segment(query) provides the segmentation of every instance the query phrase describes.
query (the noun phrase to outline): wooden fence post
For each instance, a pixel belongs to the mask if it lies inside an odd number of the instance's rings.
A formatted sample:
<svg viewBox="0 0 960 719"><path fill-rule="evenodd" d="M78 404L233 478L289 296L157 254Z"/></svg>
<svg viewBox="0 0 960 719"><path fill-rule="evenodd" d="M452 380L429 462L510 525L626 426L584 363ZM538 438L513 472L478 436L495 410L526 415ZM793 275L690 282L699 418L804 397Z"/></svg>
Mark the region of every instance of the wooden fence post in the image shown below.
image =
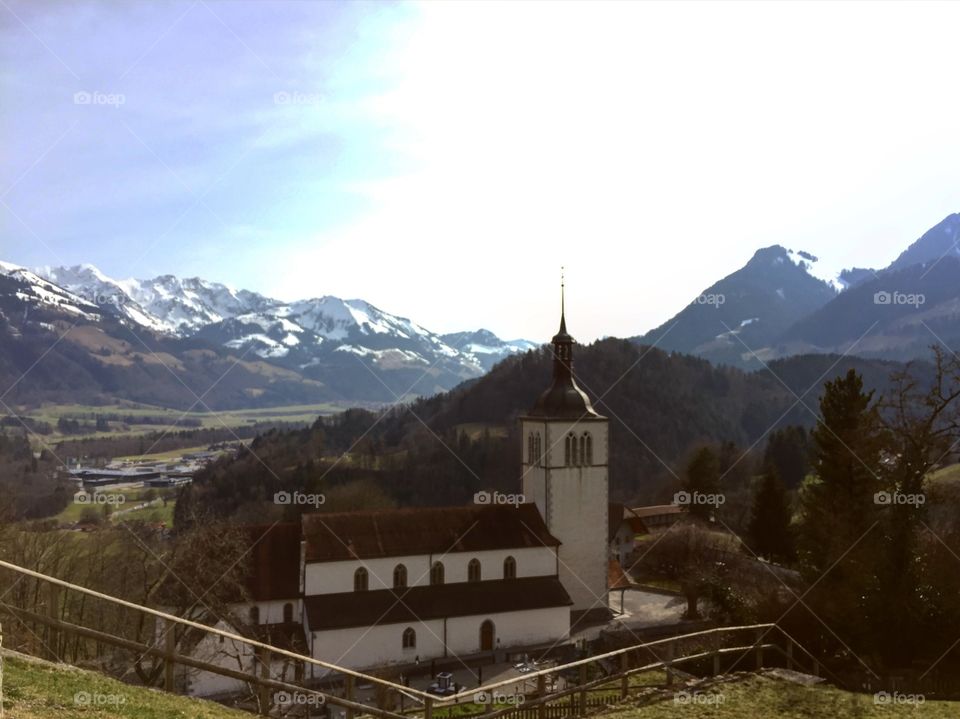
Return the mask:
<svg viewBox="0 0 960 719"><path fill-rule="evenodd" d="M355 677L347 674L345 684L345 691L346 699L350 701L354 701L354 695ZM350 707L346 707L346 719L354 719L354 710Z"/></svg>
<svg viewBox="0 0 960 719"><path fill-rule="evenodd" d="M672 639L666 644L666 658L664 661L664 665L667 687L672 686L673 682L672 662L674 655L674 640Z"/></svg>
<svg viewBox="0 0 960 719"><path fill-rule="evenodd" d="M579 697L579 716L586 716L587 712L587 692L585 688L587 681L587 664L581 664L579 667L579 684L580 688Z"/></svg>
<svg viewBox="0 0 960 719"><path fill-rule="evenodd" d="M756 661L756 669L759 670L763 668L763 631L759 629L757 631L757 635L755 651Z"/></svg>
<svg viewBox="0 0 960 719"><path fill-rule="evenodd" d="M721 644L720 632L715 632L713 635L713 646L712 669L713 676L720 675L721 654L720 650Z"/></svg>
<svg viewBox="0 0 960 719"><path fill-rule="evenodd" d="M59 620L60 589L59 585L50 582L47 586L48 605L47 610L48 617L55 622ZM59 630L53 626L49 626L47 633L46 652L48 659L55 662L59 662L59 651L60 635Z"/></svg>
<svg viewBox="0 0 960 719"><path fill-rule="evenodd" d="M260 676L265 679L270 679L270 669L271 653L269 649L259 647L257 651L260 667ZM260 709L260 713L265 716L269 715L271 706L271 688L265 685L261 685L259 689Z"/></svg>
<svg viewBox="0 0 960 719"><path fill-rule="evenodd" d="M546 675L540 675L537 679L537 690L538 698L541 702L537 708L537 715L538 719L546 719L546 703L545 699L547 694L546 689Z"/></svg>
<svg viewBox="0 0 960 719"><path fill-rule="evenodd" d="M168 692L175 692L175 663L173 659L176 647L176 625L168 620L166 624L164 637L165 641L164 676L164 690Z"/></svg>
<svg viewBox="0 0 960 719"><path fill-rule="evenodd" d="M629 676L627 673L629 669L629 659L628 652L624 652L621 656L621 671L623 675L621 679L621 688L620 695L622 701L628 696L629 690Z"/></svg>
<svg viewBox="0 0 960 719"><path fill-rule="evenodd" d="M432 719L433 713L433 698L427 697L424 701L424 719Z"/></svg>

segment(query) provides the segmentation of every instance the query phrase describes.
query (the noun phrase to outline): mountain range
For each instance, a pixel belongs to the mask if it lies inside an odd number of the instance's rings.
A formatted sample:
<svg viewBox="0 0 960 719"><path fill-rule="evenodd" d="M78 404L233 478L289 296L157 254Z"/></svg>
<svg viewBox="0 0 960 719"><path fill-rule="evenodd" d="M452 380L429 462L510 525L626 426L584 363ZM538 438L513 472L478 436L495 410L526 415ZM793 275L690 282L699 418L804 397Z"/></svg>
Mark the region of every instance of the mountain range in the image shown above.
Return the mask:
<svg viewBox="0 0 960 719"><path fill-rule="evenodd" d="M437 334L408 319L384 311L363 300L326 296L288 302L202 279L167 275L145 280L115 280L91 265L29 269L0 261L0 380L7 389L5 403L51 401L97 403L121 398L183 408L197 405L222 408L322 402L378 404L432 395L481 376L506 357L536 348L529 340L504 341L487 330ZM808 354L848 354L871 359L903 361L929 356L930 344L955 348L960 342L960 214L951 214L912 243L888 266L882 269L850 268L830 277L812 254L775 245L759 249L744 267L710 285L670 320L631 341L747 369L762 368L774 360Z"/></svg>
<svg viewBox="0 0 960 719"><path fill-rule="evenodd" d="M882 269L850 268L831 278L819 270L817 257L777 245L758 250L744 267L714 283L668 321L633 340L638 343L696 355L716 362L757 369L773 359L809 353L834 353L901 361L929 355L929 347L934 344L954 349L960 339L960 214L951 214L907 247L890 265Z"/></svg>
<svg viewBox="0 0 960 719"><path fill-rule="evenodd" d="M77 371L61 370L75 381L71 393L59 382L51 383L75 400L77 394L92 399L109 396L148 401L163 400L165 382L171 385L175 406L191 404L191 393L212 392L212 402L224 406L324 401L377 403L435 393L482 374L504 357L536 346L528 340L503 341L487 330L438 335L405 318L389 314L362 300L345 300L330 296L287 302L199 278L180 279L170 274L146 280L115 280L91 265L29 269L2 261L0 265L0 377L14 381L44 347L56 343L48 352ZM26 399L25 389L36 382L16 382L14 396ZM50 384L33 387L49 396ZM150 378L142 376L148 370L166 372ZM219 380L218 369L230 380ZM45 356L46 365L55 359Z"/></svg>

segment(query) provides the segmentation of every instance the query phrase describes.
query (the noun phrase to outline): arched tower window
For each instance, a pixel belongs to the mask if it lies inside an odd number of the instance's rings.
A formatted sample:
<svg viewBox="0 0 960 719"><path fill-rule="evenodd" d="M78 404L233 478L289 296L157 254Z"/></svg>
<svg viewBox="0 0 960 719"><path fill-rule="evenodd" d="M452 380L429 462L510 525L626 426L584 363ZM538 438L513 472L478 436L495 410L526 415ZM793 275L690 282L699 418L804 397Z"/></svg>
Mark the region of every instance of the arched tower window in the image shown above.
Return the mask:
<svg viewBox="0 0 960 719"><path fill-rule="evenodd" d="M513 556L509 556L504 560L503 569L503 579L515 579L516 577L517 566L516 561Z"/></svg>
<svg viewBox="0 0 960 719"><path fill-rule="evenodd" d="M404 564L398 564L393 571L393 587L396 589L406 588L407 584L407 570Z"/></svg>
<svg viewBox="0 0 960 719"><path fill-rule="evenodd" d="M572 444L572 435L568 435L565 439L565 445L564 462L565 466L571 466L572 454L571 446Z"/></svg>
<svg viewBox="0 0 960 719"><path fill-rule="evenodd" d="M583 463L587 465L593 465L593 454L592 437L590 433L586 432L583 437L584 441Z"/></svg>
<svg viewBox="0 0 960 719"><path fill-rule="evenodd" d="M260 612L258 606L252 606L249 610L249 620L251 625L258 625L260 622Z"/></svg>
<svg viewBox="0 0 960 719"><path fill-rule="evenodd" d="M569 465L575 466L580 464L577 439L571 432L568 437L570 448L570 458Z"/></svg>
<svg viewBox="0 0 960 719"><path fill-rule="evenodd" d="M535 443L534 441L535 449L536 465L542 466L544 459L543 455L541 437L539 431L535 437Z"/></svg>
<svg viewBox="0 0 960 719"><path fill-rule="evenodd" d="M445 574L445 568L441 561L435 561L431 567L430 574L430 585L440 585L444 584Z"/></svg>
<svg viewBox="0 0 960 719"><path fill-rule="evenodd" d="M477 582L481 581L482 572L481 567L481 562L475 558L468 563L468 581L473 582Z"/></svg>
<svg viewBox="0 0 960 719"><path fill-rule="evenodd" d="M288 624L293 622L293 603L286 603L283 608L283 621Z"/></svg>
<svg viewBox="0 0 960 719"><path fill-rule="evenodd" d="M368 571L362 567L356 570L354 574L354 591L367 591L369 582L368 579Z"/></svg>
<svg viewBox="0 0 960 719"><path fill-rule="evenodd" d="M536 456L535 453L535 441L534 434L531 432L528 437L527 454L527 461L528 465L534 465Z"/></svg>
<svg viewBox="0 0 960 719"><path fill-rule="evenodd" d="M416 647L416 631L411 627L407 627L402 634L402 649L412 649Z"/></svg>

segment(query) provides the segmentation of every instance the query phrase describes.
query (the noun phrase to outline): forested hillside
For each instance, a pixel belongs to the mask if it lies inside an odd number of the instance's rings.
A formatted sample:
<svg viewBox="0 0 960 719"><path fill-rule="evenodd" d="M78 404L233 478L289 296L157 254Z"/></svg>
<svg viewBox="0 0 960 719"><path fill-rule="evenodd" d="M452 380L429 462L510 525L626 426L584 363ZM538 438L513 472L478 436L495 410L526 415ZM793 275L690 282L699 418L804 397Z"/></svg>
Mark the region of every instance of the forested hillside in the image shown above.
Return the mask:
<svg viewBox="0 0 960 719"><path fill-rule="evenodd" d="M373 504L435 505L464 503L480 488L518 491L521 473L517 419L549 384L551 369L550 351L544 348L506 359L485 376L440 395L376 414L360 410L318 420L312 428L296 432L273 432L257 439L249 452L232 461L220 463L198 477L192 492L193 507L249 519L264 511L262 503L280 489L323 492L328 500L321 509L335 511ZM702 359L638 346L626 340L607 339L576 350L575 368L580 384L593 400L597 410L610 418L613 451L610 472L611 496L629 501L665 501L673 490L674 474L692 449L703 443L726 443L733 462L748 448L761 453L770 430L790 425L813 426L823 382L854 368L863 374L867 386L883 390L899 364L820 355L786 359L752 374L724 366L716 367ZM276 509L279 516L311 508L289 507ZM180 506L184 514L192 504L188 500ZM923 364L917 368L921 376L929 370Z"/></svg>

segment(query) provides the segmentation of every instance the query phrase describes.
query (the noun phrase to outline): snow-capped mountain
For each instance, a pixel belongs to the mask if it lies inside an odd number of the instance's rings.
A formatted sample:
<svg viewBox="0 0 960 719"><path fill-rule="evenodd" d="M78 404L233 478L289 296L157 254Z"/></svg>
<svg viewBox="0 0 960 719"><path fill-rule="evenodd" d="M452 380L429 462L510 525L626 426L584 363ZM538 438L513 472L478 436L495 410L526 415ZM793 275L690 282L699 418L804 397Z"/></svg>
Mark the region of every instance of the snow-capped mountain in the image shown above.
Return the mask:
<svg viewBox="0 0 960 719"><path fill-rule="evenodd" d="M115 320L136 334L145 330L164 336L198 340L222 347L247 359L261 359L329 384L357 371L368 375L351 381L355 385L383 378L384 371L393 379L385 383L393 394L430 394L486 372L500 358L535 347L534 343L523 340L504 342L488 331L455 334L458 343L453 343L406 318L392 315L360 299L345 300L330 296L287 302L199 278L180 279L169 274L151 279L112 279L90 264L67 267L43 267L31 275L38 281L57 288L97 313Z"/></svg>
<svg viewBox="0 0 960 719"><path fill-rule="evenodd" d="M148 280L116 280L105 275L93 265L84 264L71 267L46 267L37 269L37 273L115 314L154 331L186 336L192 334L204 326L240 315L277 306L279 302L245 290L237 291L225 285L196 278L180 279L169 274Z"/></svg>
<svg viewBox="0 0 960 719"><path fill-rule="evenodd" d="M635 339L642 344L655 344L660 348L700 355L716 362L752 366L758 365L754 353L759 352L795 322L821 307L835 297L838 291L835 284L815 276L818 259L806 252L789 250L777 244L757 251L745 266L707 288L675 316L659 327Z"/></svg>
<svg viewBox="0 0 960 719"><path fill-rule="evenodd" d="M493 333L488 330L482 328L476 331L468 331L452 333L441 335L443 341L460 352L471 356L482 366L485 371L489 371L496 363L510 355L524 352L536 348L537 344L528 340L521 339L513 340L502 340Z"/></svg>
<svg viewBox="0 0 960 719"><path fill-rule="evenodd" d="M8 262L0 261L0 296L21 301L24 312L29 312L31 308L44 308L61 312L76 319L97 321L101 316L100 309L92 302L85 298L39 276L28 269Z"/></svg>

